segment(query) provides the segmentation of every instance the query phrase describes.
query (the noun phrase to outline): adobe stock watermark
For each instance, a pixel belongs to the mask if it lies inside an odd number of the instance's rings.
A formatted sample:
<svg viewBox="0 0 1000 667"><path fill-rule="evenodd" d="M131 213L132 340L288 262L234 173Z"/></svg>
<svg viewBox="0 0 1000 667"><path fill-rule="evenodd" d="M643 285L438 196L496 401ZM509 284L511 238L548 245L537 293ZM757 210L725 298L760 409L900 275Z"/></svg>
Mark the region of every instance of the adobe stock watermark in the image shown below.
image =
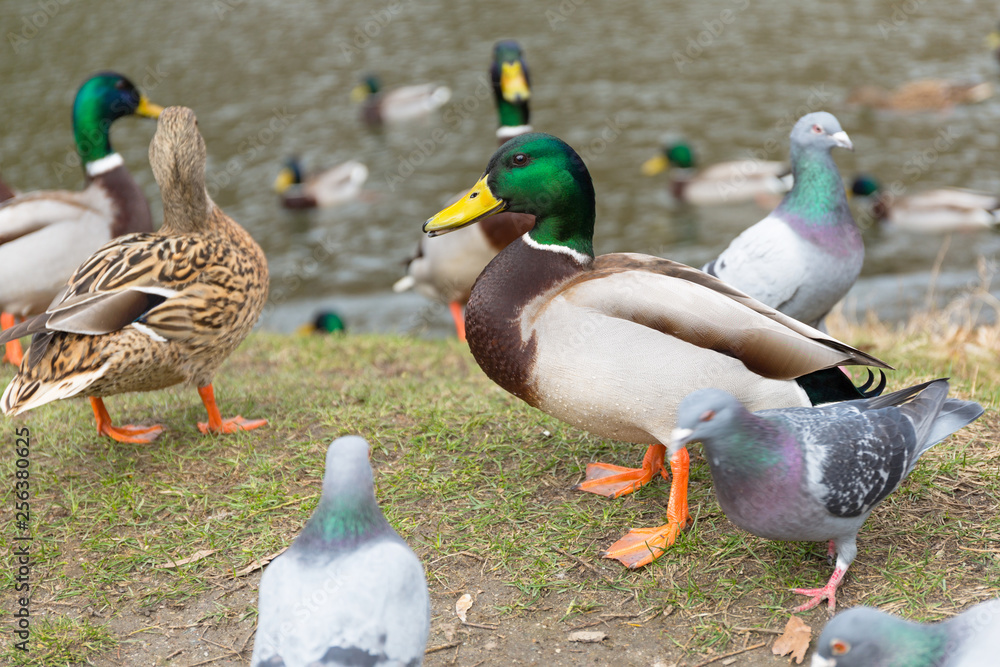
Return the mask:
<svg viewBox="0 0 1000 667"><path fill-rule="evenodd" d="M750 7L750 0L733 0L735 7L723 9L716 18L701 22L704 27L695 37L689 37L684 51L675 50L671 56L678 71L683 73L685 67L701 57L726 31L726 27L734 23L738 15Z"/></svg>
<svg viewBox="0 0 1000 667"><path fill-rule="evenodd" d="M18 32L10 31L6 34L7 40L15 54L19 54L23 48L43 30L55 16L59 14L63 7L69 4L73 0L35 0L32 10L21 15L20 25Z"/></svg>
<svg viewBox="0 0 1000 667"><path fill-rule="evenodd" d="M353 64L355 57L360 56L365 49L382 34L383 30L407 7L412 5L413 0L392 0L385 5L377 9L370 10L368 18L354 26L353 33L349 41L341 40L338 46L348 66Z"/></svg>
<svg viewBox="0 0 1000 667"><path fill-rule="evenodd" d="M888 40L891 34L900 30L920 8L923 4L925 0L905 0L903 3L897 3L892 5L892 11L888 19L883 18L878 21L877 26L881 35L884 40Z"/></svg>
<svg viewBox="0 0 1000 667"><path fill-rule="evenodd" d="M555 30L558 25L567 21L577 8L585 4L588 0L561 0L554 10L552 9L546 10L545 17L549 24L550 30Z"/></svg>

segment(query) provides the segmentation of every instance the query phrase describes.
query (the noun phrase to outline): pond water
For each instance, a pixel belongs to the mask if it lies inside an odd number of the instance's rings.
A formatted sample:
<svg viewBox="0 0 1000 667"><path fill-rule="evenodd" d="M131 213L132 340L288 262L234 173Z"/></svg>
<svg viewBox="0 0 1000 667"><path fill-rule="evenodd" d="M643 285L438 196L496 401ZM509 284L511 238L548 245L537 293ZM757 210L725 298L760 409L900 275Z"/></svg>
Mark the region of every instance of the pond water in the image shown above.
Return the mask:
<svg viewBox="0 0 1000 667"><path fill-rule="evenodd" d="M598 204L596 252L643 251L699 266L722 250L737 233L766 214L754 204L698 209L672 206L663 178L644 178L638 170L668 131L688 136L703 163L743 157L777 141L773 159L785 159L789 126L803 111L824 109L837 115L857 150L834 154L845 176L862 169L910 191L946 185L1000 192L997 164L1000 98L946 112L900 115L849 107L844 101L850 88L868 83L891 87L919 77L996 80L1000 68L985 46L985 35L997 21L996 7L982 2L686 1L507 0L499 4L444 1L215 0L201 3L2 1L0 174L18 189L79 188L83 177L74 159L69 110L77 85L95 70L114 69L126 74L161 105L181 104L195 108L209 150L209 187L218 204L251 231L267 252L272 274L272 304L263 326L289 331L320 307L333 307L357 330L451 332L449 314L416 295L391 292L420 236L420 224L441 206L444 197L473 185L495 147L496 116L485 79L494 41L508 37L522 42L531 71L533 125L566 140L583 153L595 182ZM865 272L848 303L895 319L923 303L943 238L868 230ZM270 187L283 157L299 153L308 169L357 158L369 165L371 200L303 214L283 211ZM348 95L359 73L377 71L387 87L420 82L444 82L454 93L444 112L421 121L373 132L362 125ZM1000 234L957 234L950 239L937 283L939 295L962 291L976 276L976 260L1000 251ZM155 125L142 119L125 119L116 123L112 140L159 214L158 193L145 157Z"/></svg>

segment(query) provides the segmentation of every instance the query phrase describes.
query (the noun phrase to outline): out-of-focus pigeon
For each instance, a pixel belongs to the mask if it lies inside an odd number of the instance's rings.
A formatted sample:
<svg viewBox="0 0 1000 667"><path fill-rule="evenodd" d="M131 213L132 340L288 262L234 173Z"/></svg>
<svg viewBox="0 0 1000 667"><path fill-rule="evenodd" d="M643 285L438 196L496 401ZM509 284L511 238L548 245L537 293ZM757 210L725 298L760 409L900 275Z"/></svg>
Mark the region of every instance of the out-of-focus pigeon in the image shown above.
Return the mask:
<svg viewBox="0 0 1000 667"><path fill-rule="evenodd" d="M935 624L926 624L910 622L869 607L856 607L840 613L829 622L821 634L811 663L812 667L991 667L1000 663L1000 600L992 600L977 605L954 617Z"/></svg>
<svg viewBox="0 0 1000 667"><path fill-rule="evenodd" d="M897 488L914 467L919 456L936 443L978 418L984 409L977 403L947 398L948 382L940 379L874 398L847 401L818 407L774 409L750 413L733 396L720 390L706 389L689 394L681 403L670 449L671 454L691 442L702 441L720 506L734 524L765 539L792 541L830 541L830 553L837 552L836 569L824 588L793 590L812 598L794 611L808 610L828 598L831 612L835 607L835 592L857 552L856 535L874 507Z"/></svg>
<svg viewBox="0 0 1000 667"><path fill-rule="evenodd" d="M703 270L789 316L818 328L826 315L854 284L864 261L864 247L861 234L851 214L839 171L831 156L831 149L838 146L853 150L853 145L835 117L827 112L814 112L799 118L791 133L791 160L794 185L771 214L743 232L717 258L704 266Z"/></svg>
<svg viewBox="0 0 1000 667"><path fill-rule="evenodd" d="M423 568L418 558L393 529L376 504L368 443L358 436L347 436L335 440L328 449L322 495L316 510L290 548L268 566L260 582L258 626L251 663L255 667L382 666L416 667L422 664L429 628L429 597Z"/></svg>

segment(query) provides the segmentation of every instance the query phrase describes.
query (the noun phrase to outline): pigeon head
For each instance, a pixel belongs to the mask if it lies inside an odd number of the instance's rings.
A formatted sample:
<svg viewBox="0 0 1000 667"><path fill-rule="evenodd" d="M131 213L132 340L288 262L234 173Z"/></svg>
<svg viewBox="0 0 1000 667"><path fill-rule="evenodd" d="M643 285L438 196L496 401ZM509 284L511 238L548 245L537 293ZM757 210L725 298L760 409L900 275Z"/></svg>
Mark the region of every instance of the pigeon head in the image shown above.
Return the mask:
<svg viewBox="0 0 1000 667"><path fill-rule="evenodd" d="M737 418L746 411L740 402L729 393L716 389L703 389L691 393L680 402L677 412L677 425L673 431L669 451L671 456L689 443L717 439L731 431Z"/></svg>
<svg viewBox="0 0 1000 667"><path fill-rule="evenodd" d="M853 152L853 144L835 116L827 112L820 111L808 114L800 118L793 127L790 137L794 154L796 148L817 149L828 151L835 147L842 147Z"/></svg>
<svg viewBox="0 0 1000 667"><path fill-rule="evenodd" d="M345 436L334 441L328 449L320 502L296 542L300 549L322 551L333 554L340 550L352 548L363 541L394 533L378 506L375 499L373 473L369 461L369 445L363 438L356 436Z"/></svg>
<svg viewBox="0 0 1000 667"><path fill-rule="evenodd" d="M323 481L323 497L334 497L348 495L353 496L370 495L374 503L374 484L370 461L370 446L361 436L344 436L337 439L329 446L326 458L326 469Z"/></svg>
<svg viewBox="0 0 1000 667"><path fill-rule="evenodd" d="M826 626L819 637L817 649L812 659L811 667L893 667L905 665L915 667L927 666L937 664L947 646L947 638L939 626L926 626L906 621L869 607L854 607L835 616Z"/></svg>

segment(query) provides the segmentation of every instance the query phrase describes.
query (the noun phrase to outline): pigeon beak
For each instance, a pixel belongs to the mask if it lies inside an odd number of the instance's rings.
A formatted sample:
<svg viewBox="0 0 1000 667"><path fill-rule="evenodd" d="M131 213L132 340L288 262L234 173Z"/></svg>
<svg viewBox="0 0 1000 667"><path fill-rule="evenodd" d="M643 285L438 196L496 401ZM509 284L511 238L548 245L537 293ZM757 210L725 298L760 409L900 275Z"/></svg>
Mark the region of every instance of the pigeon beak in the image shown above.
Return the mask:
<svg viewBox="0 0 1000 667"><path fill-rule="evenodd" d="M844 130L833 134L831 136L836 145L847 149L853 152L854 148L852 143L848 135Z"/></svg>
<svg viewBox="0 0 1000 667"><path fill-rule="evenodd" d="M811 662L811 667L836 667L836 660L833 658L824 658L817 653L814 653Z"/></svg>
<svg viewBox="0 0 1000 667"><path fill-rule="evenodd" d="M690 442L693 431L692 429L675 428L671 434L671 440L669 448L669 453L671 457Z"/></svg>

